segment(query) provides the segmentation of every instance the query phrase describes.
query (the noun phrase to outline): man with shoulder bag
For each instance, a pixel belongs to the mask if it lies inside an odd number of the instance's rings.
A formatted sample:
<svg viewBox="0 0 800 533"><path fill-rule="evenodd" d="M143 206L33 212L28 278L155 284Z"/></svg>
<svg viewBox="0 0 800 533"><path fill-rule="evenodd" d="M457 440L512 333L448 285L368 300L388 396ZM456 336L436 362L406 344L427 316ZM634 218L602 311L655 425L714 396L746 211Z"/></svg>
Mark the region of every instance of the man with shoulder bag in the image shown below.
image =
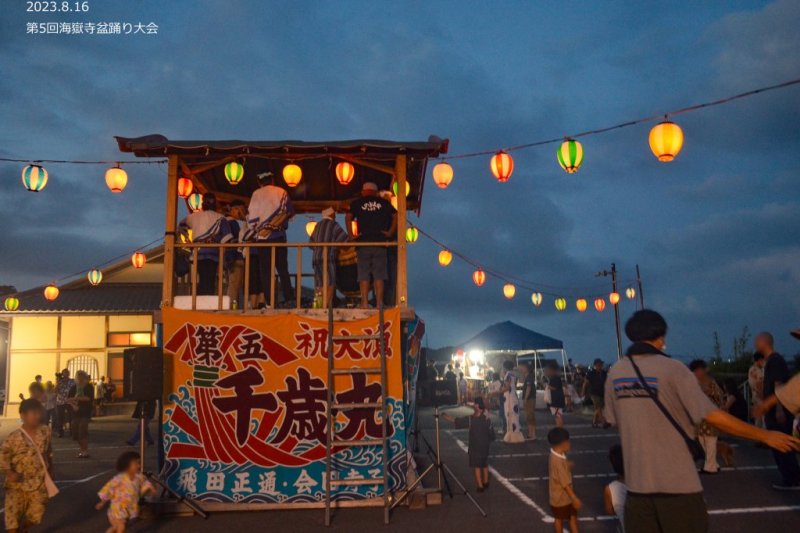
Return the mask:
<svg viewBox="0 0 800 533"><path fill-rule="evenodd" d="M683 363L672 359L664 353L667 324L660 314L651 310L640 310L626 322L625 333L633 343L626 355L610 369L605 389L605 416L607 421L617 426L621 437L624 461L625 480L628 490L624 518L624 530L639 533L698 533L708 531L708 514L695 461L703 459L703 450L694 437L694 426L702 421L725 433L763 443L779 451L800 450L800 440L776 431L767 431L745 423L715 406L702 391L695 377Z"/></svg>

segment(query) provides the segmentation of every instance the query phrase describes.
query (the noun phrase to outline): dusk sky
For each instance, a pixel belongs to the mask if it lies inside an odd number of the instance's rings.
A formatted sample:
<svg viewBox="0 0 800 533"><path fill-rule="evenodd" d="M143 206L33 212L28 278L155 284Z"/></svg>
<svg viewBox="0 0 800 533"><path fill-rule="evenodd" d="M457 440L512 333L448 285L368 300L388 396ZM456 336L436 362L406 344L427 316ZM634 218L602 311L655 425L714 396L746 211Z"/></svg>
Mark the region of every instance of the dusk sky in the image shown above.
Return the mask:
<svg viewBox="0 0 800 533"><path fill-rule="evenodd" d="M89 14L25 13L25 1L4 1L0 33L0 157L28 159L131 159L119 153L112 137L160 133L172 139L325 140L360 138L426 140L431 133L450 140L451 154L492 149L561 136L655 114L800 77L800 4L795 0L707 2L323 2L91 0ZM428 177L421 218L411 220L451 247L494 269L557 289L570 299L569 312L557 313L550 298L537 310L524 290L508 302L497 279L475 288L469 266L456 260L445 270L437 264L438 247L422 238L409 248L410 300L427 325L429 347L460 343L494 322L509 320L562 340L575 360L614 359L613 312L575 312L574 298L609 292L610 281L593 275L616 261L623 281L633 279L635 263L641 265L647 306L663 313L670 324L668 351L685 357L712 355L712 332L719 331L726 354L743 326L774 331L779 351L794 355L800 348L787 331L800 326L800 85L677 117L687 140L674 163L659 163L648 148L649 123L582 139L586 159L578 173L567 175L557 164L554 144L513 153L516 168L509 182L500 185L489 172L488 156L452 161L456 175L450 188L439 191ZM48 188L38 195L26 192L20 182L21 163L0 163L0 283L26 290L132 250L163 235L166 166L128 166L129 184L123 194L112 195L103 182L104 167L51 164ZM155 22L158 35L27 35L25 23L52 21ZM291 229L290 239L305 240L303 217ZM627 300L621 307L623 319L635 309Z"/></svg>

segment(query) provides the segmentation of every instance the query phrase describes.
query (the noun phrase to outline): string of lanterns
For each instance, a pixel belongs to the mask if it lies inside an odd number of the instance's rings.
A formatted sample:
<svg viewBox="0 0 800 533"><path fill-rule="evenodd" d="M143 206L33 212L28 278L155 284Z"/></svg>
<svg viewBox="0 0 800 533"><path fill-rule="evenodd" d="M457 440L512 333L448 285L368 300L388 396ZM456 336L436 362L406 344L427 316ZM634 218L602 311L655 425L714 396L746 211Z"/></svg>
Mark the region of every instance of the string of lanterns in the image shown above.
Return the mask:
<svg viewBox="0 0 800 533"><path fill-rule="evenodd" d="M440 157L440 162L434 166L432 174L433 180L440 188L447 188L453 180L454 173L452 166L445 160L450 160L484 156L490 156L489 167L492 174L498 182L503 183L508 181L514 170L514 159L508 152L561 142L556 154L556 159L564 171L570 174L578 172L584 160L583 146L576 138L581 138L648 122L661 121L651 128L648 139L650 149L659 162L672 162L684 146L684 135L681 127L669 119L669 117L728 103L732 101L768 91L785 88L800 83L800 78L778 84L749 91L717 100L694 105L669 112L628 121L611 126L582 132L566 137L553 138L500 149L473 152Z"/></svg>
<svg viewBox="0 0 800 533"><path fill-rule="evenodd" d="M476 261L447 247L433 237L416 226L409 226L406 232L406 242L416 242L421 234L441 248L438 254L438 261L441 267L448 267L451 263L454 255L476 268L472 273L472 282L477 287L483 287L490 275L504 282L502 289L503 296L509 300L516 298L519 287L531 290L531 302L537 308L541 306L544 301L543 291L532 288L533 283L523 281L501 273L489 270L482 266ZM606 305L606 298L611 305L618 305L621 299L620 294L616 292L612 292L605 295L597 295L590 298L580 297L575 300L575 307L581 314L589 309L589 301L593 300L594 309L598 312L604 312ZM565 311L568 307L567 298L556 292L544 293L553 296L554 307L559 311ZM632 285L625 289L625 295L628 300L634 300L636 296L636 290ZM580 288L570 288L565 290L573 291L580 290Z"/></svg>

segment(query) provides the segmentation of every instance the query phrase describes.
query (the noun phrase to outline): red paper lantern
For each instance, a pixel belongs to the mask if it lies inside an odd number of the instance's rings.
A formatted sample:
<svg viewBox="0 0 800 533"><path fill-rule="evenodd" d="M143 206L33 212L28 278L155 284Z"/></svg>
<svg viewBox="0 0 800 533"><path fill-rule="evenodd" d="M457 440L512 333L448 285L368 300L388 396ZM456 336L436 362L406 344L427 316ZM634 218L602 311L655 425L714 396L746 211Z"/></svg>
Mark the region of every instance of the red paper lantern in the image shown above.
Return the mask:
<svg viewBox="0 0 800 533"><path fill-rule="evenodd" d="M477 269L473 274L472 279L476 286L480 287L484 284L486 279L486 275L481 269Z"/></svg>
<svg viewBox="0 0 800 533"><path fill-rule="evenodd" d="M602 312L605 308L606 304L604 299L602 298L596 298L594 302L594 306L595 308L598 312Z"/></svg>
<svg viewBox="0 0 800 533"><path fill-rule="evenodd" d="M337 179L339 183L343 186L347 186L352 180L354 178L355 170L354 166L348 162L341 162L336 165L335 171Z"/></svg>
<svg viewBox="0 0 800 533"><path fill-rule="evenodd" d="M146 255L139 251L137 251L131 256L131 261L134 268L140 269L145 265L146 261Z"/></svg>
<svg viewBox="0 0 800 533"><path fill-rule="evenodd" d="M500 151L491 158L490 167L493 174L500 183L508 181L508 180L513 172L514 166L513 159L510 155L503 151Z"/></svg>
<svg viewBox="0 0 800 533"><path fill-rule="evenodd" d="M193 188L193 183L190 179L185 177L178 178L177 186L177 190L179 198L188 198L192 194Z"/></svg>

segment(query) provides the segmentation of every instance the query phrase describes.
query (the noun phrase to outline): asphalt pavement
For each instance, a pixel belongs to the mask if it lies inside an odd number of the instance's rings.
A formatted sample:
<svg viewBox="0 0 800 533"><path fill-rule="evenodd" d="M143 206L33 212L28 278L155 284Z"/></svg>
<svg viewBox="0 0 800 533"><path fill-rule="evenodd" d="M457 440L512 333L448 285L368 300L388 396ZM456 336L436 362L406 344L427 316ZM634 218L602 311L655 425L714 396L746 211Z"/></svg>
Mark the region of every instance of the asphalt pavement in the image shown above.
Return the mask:
<svg viewBox="0 0 800 533"><path fill-rule="evenodd" d="M441 435L442 459L469 490L488 515L485 519L452 481L453 499L446 496L442 505L414 511L404 507L393 512L390 526L383 526L381 509L343 509L336 512L330 531L362 531L367 528L390 532L480 532L552 531L547 495L547 455L549 451L544 438L553 423L551 415L537 411L539 441L512 445L496 441L492 446L490 462L492 473L491 489L483 493L475 493L466 455L467 431L443 423ZM778 493L769 486L778 478L770 452L745 442L732 441L735 447L734 467L714 476L703 476L706 497L711 514L711 532L800 531L800 493ZM128 448L125 441L133 431L135 422L125 416L95 419L91 426L91 459L77 459L77 445L69 439L54 439L54 462L61 493L48 504L44 523L33 532L84 532L103 531L107 528L105 513L94 510L96 491L113 475L114 461L121 451ZM606 458L608 448L618 440L615 431L591 428L588 416L567 413L565 423L573 439L573 451L575 491L585 504L579 515L581 531L614 532L617 526L615 518L604 516L602 498L603 486L614 478ZM322 510L215 513L206 520L190 516L147 517L138 521L129 531L198 532L220 532L233 527L256 531L269 530L290 533L324 529ZM433 420L430 410L422 410L422 434L434 444ZM4 438L19 423L6 418L0 422L0 437ZM424 444L416 458L420 467L428 465ZM155 449L150 446L147 457L150 468L155 467ZM448 409L452 415L467 414L470 409ZM436 481L432 475L424 485L430 486Z"/></svg>

